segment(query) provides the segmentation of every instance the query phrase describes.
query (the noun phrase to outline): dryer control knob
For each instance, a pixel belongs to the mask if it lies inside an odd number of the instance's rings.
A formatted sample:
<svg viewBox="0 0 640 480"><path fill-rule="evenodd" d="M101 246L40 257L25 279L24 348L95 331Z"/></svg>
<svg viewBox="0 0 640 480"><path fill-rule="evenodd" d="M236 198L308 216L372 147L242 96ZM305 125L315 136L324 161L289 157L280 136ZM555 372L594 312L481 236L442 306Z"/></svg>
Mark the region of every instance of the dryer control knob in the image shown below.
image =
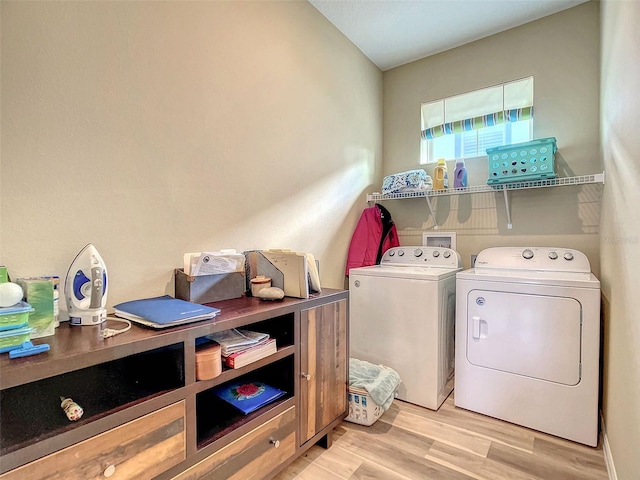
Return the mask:
<svg viewBox="0 0 640 480"><path fill-rule="evenodd" d="M551 260L555 260L559 257L558 256L557 252L553 251L549 253L548 256Z"/></svg>
<svg viewBox="0 0 640 480"><path fill-rule="evenodd" d="M422 256L423 252L421 249L415 249L414 251L414 255L415 257L419 257Z"/></svg>
<svg viewBox="0 0 640 480"><path fill-rule="evenodd" d="M451 256L451 252L449 251L445 251L443 254L444 258L449 258Z"/></svg>
<svg viewBox="0 0 640 480"><path fill-rule="evenodd" d="M389 253L390 258L391 257L395 255L395 251L393 250L392 249Z"/></svg>
<svg viewBox="0 0 640 480"><path fill-rule="evenodd" d="M436 250L435 250L433 252L433 257L437 258L438 256L439 258L440 252Z"/></svg>
<svg viewBox="0 0 640 480"><path fill-rule="evenodd" d="M574 257L572 253L570 252L565 252L563 256L565 260L569 261L573 260Z"/></svg>
<svg viewBox="0 0 640 480"><path fill-rule="evenodd" d="M399 250L398 252L398 256L404 256L404 252L405 253L403 250Z"/></svg>
<svg viewBox="0 0 640 480"><path fill-rule="evenodd" d="M522 254L523 258L528 259L529 259L533 258L534 254L532 250L529 249L525 249Z"/></svg>

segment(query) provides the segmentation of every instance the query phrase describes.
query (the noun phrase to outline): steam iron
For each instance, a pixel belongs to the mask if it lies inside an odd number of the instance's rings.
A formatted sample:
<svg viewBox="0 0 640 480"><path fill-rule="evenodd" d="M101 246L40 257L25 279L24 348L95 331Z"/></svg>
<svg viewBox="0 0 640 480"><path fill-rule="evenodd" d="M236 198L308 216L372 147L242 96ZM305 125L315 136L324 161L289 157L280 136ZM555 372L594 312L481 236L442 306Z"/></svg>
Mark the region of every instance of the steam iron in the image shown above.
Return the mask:
<svg viewBox="0 0 640 480"><path fill-rule="evenodd" d="M107 270L104 262L93 244L88 244L80 251L71 264L66 276L64 292L69 314L69 324L74 325L98 325L104 322L107 316L106 304L108 287L107 282Z"/></svg>

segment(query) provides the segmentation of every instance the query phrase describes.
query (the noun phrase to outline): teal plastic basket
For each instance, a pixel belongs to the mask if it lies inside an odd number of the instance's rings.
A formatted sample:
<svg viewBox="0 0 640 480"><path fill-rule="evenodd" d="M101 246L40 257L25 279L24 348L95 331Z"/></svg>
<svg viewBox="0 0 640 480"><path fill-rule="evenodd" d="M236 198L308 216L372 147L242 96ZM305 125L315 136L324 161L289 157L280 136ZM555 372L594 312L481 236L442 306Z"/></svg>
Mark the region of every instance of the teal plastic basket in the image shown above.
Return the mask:
<svg viewBox="0 0 640 480"><path fill-rule="evenodd" d="M555 136L517 144L495 147L487 149L489 168L489 177L486 184L492 185L515 182L534 181L557 178L555 163L555 155L557 149Z"/></svg>
<svg viewBox="0 0 640 480"><path fill-rule="evenodd" d="M29 341L32 328L24 327L0 332L0 353L4 353L21 347L23 342Z"/></svg>
<svg viewBox="0 0 640 480"><path fill-rule="evenodd" d="M0 331L8 330L26 326L28 323L29 314L35 310L27 302L21 301L15 305L8 307L4 307L0 308Z"/></svg>

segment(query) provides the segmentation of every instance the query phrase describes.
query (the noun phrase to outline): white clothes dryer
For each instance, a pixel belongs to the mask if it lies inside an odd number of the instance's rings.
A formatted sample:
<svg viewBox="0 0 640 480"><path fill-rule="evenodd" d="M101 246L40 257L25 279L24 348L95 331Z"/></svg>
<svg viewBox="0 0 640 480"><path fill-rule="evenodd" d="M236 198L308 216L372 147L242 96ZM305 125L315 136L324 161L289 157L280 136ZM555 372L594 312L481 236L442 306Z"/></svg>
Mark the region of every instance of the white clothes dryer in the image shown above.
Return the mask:
<svg viewBox="0 0 640 480"><path fill-rule="evenodd" d="M577 250L562 248L528 248L498 247L484 250L477 256L475 268L457 273L455 405L467 409L591 446L598 444L599 355L600 321L600 281L591 273L588 258Z"/></svg>
<svg viewBox="0 0 640 480"><path fill-rule="evenodd" d="M398 398L436 411L453 389L455 309L455 273L461 270L461 261L457 252L447 248L417 246L413 247L394 247L385 252L379 265L351 269L349 273L350 318L350 356L375 364L387 365L397 371L401 379L397 394Z"/></svg>

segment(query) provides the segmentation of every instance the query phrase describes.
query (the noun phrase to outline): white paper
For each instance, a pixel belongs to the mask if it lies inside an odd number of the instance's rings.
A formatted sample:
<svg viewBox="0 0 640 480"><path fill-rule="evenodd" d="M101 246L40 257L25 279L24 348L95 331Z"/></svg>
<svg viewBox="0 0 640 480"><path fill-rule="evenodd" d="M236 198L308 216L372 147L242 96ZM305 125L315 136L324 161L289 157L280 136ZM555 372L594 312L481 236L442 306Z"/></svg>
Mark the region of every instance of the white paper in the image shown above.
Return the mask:
<svg viewBox="0 0 640 480"><path fill-rule="evenodd" d="M219 274L227 273L240 272L244 272L244 263L245 257L241 254L223 254L220 252L204 252L197 255L194 264L192 256L190 272L189 275L193 276Z"/></svg>
<svg viewBox="0 0 640 480"><path fill-rule="evenodd" d="M261 252L266 259L270 261L279 271L283 273L284 283L284 291L286 296L301 298L309 298L308 274L307 259L306 255L287 250L266 250Z"/></svg>
<svg viewBox="0 0 640 480"><path fill-rule="evenodd" d="M201 254L202 253L185 253L183 257L183 267L185 275L192 275L192 271L197 261Z"/></svg>
<svg viewBox="0 0 640 480"><path fill-rule="evenodd" d="M309 276L309 281L310 289L315 292L321 292L319 273L317 267L314 255L310 253L305 253L307 260L307 264Z"/></svg>

